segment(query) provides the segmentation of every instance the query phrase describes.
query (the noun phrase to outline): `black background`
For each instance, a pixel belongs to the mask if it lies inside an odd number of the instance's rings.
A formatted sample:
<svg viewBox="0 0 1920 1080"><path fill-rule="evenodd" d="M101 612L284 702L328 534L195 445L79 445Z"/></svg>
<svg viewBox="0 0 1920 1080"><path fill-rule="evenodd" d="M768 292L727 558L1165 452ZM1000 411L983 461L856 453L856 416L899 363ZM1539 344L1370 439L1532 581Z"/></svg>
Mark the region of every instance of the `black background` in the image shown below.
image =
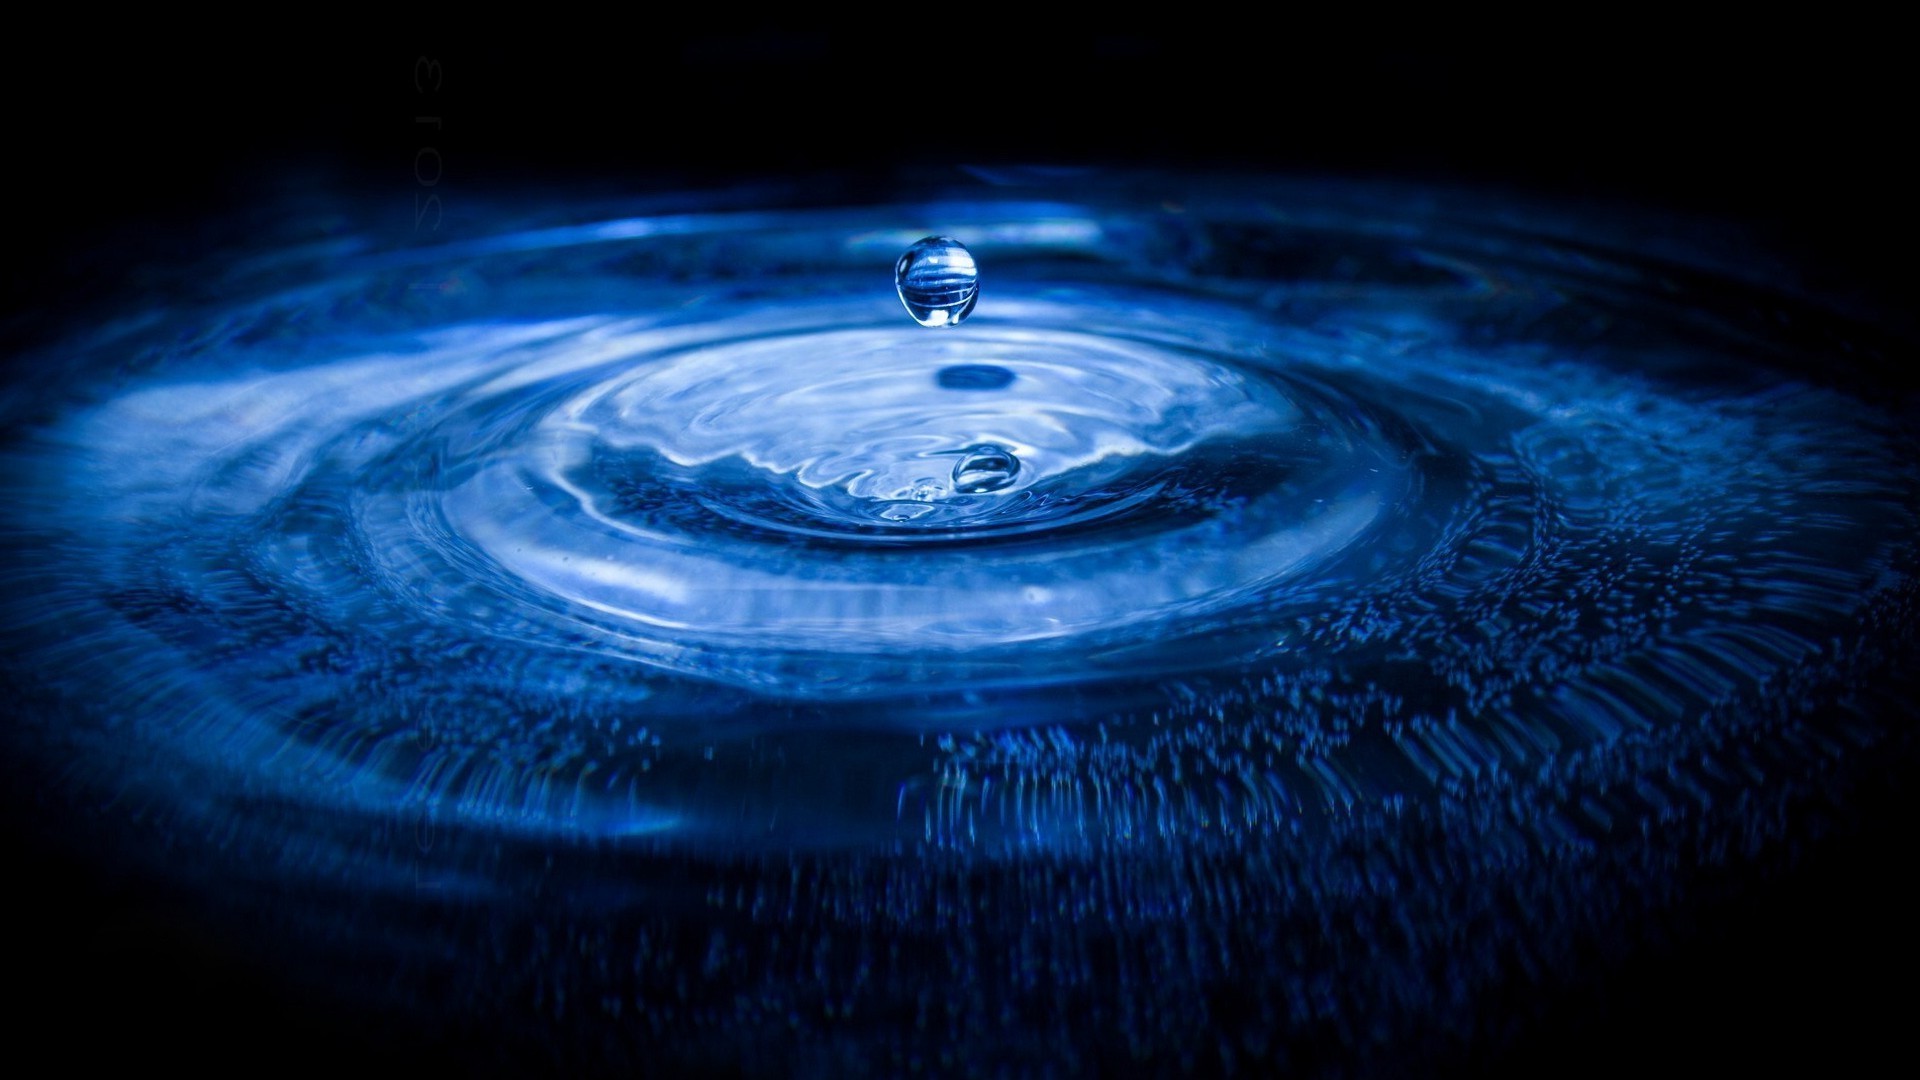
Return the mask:
<svg viewBox="0 0 1920 1080"><path fill-rule="evenodd" d="M3 83L14 106L7 183L23 228L2 282L14 308L112 290L98 242L271 200L288 186L323 184L390 198L400 215L414 198L416 154L432 146L445 199L533 181L566 181L616 190L666 188L772 174L829 170L880 179L903 166L1028 162L1319 171L1489 183L1547 194L1644 202L1751 223L1794 254L1818 284L1874 293L1899 311L1915 217L1907 205L1919 174L1909 160L1911 79L1890 26L1819 21L1680 29L1570 9L1554 19L1464 28L1365 11L1340 24L1277 14L1259 27L1234 21L1167 27L1116 23L1040 33L977 16L944 28L823 29L801 24L755 29L496 31L399 32L186 45L176 29L120 47L15 40Z"/></svg>
<svg viewBox="0 0 1920 1080"><path fill-rule="evenodd" d="M970 163L1041 162L1330 172L1486 184L1544 195L1644 203L1743 222L1798 263L1807 279L1903 321L1913 248L1912 79L1889 26L1800 23L1691 31L1600 18L1594 9L1480 29L1398 25L1382 11L1340 27L1298 25L1283 12L1262 23L1165 27L1113 24L1039 35L979 16L956 26L852 31L810 28L492 33L484 45L442 32L332 32L348 43L186 44L178 27L133 45L14 40L4 79L13 117L6 185L19 221L11 254L0 261L0 344L41 341L74 312L111 308L130 272L114 251L193 234L197 223L316 186L412 206L421 146L442 156L446 200L550 180L610 191L664 189L811 170L842 172L880 186L893 171ZM1896 771L1872 779L1853 809L1878 823L1817 843L1784 878L1718 889L1675 942L1645 945L1559 1002L1504 1061L1518 1073L1587 1066L1747 1067L1787 1063L1851 1073L1876 1053L1897 1051L1912 990L1883 995L1875 977L1911 978L1916 941L1896 880L1912 803ZM242 1037L300 1044L293 1057L347 1063L372 1052L428 1063L446 1048L417 1043L379 1016L342 1016L291 996L255 957L230 954L194 922L192 901L119 880L66 849L23 763L10 763L7 803L21 939L5 975L29 1032L72 1026L119 1031L160 1060L246 1062L208 1039L225 1017Z"/></svg>

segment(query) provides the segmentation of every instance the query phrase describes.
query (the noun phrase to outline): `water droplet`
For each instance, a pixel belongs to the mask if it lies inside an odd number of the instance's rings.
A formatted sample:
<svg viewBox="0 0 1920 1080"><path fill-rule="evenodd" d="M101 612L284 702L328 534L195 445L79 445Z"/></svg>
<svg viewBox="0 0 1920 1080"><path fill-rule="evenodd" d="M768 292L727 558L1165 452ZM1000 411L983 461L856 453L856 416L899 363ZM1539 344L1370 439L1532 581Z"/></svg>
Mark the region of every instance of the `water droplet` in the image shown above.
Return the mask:
<svg viewBox="0 0 1920 1080"><path fill-rule="evenodd" d="M1020 468L1020 463L1011 451L1003 447L988 444L968 448L953 470L953 483L956 491L968 494L984 493L1001 489L1012 483Z"/></svg>
<svg viewBox="0 0 1920 1080"><path fill-rule="evenodd" d="M1009 385L1017 378L1013 371L996 365L974 364L960 364L942 368L936 375L937 384L945 389L958 390L997 390Z"/></svg>
<svg viewBox="0 0 1920 1080"><path fill-rule="evenodd" d="M902 255L896 265L896 286L901 300L914 319L922 325L932 327L956 325L973 311L978 293L978 272L971 252L960 241L944 236L930 236L917 242Z"/></svg>

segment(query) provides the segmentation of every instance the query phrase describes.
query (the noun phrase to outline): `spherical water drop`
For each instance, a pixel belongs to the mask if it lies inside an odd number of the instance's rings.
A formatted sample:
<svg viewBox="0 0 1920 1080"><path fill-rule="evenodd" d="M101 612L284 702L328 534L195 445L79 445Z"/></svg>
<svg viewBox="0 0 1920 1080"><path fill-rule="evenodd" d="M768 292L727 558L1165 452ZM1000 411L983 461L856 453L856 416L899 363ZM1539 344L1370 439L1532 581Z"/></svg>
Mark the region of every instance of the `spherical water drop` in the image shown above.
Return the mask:
<svg viewBox="0 0 1920 1080"><path fill-rule="evenodd" d="M1001 489L1012 483L1020 468L1020 463L1011 451L1003 447L988 444L968 448L955 466L952 476L955 490L967 494L985 493Z"/></svg>
<svg viewBox="0 0 1920 1080"><path fill-rule="evenodd" d="M971 252L959 241L947 236L931 236L918 241L901 256L896 265L896 286L903 304L915 320L925 327L955 326L972 312L978 295L978 272Z"/></svg>

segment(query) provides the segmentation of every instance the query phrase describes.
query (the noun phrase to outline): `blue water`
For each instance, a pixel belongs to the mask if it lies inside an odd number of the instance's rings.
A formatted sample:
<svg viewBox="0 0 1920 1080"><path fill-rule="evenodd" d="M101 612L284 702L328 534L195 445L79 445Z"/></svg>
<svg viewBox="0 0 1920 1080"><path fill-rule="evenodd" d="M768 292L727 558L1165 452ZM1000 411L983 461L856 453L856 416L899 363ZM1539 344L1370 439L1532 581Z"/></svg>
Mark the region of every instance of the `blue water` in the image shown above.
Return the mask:
<svg viewBox="0 0 1920 1080"><path fill-rule="evenodd" d="M986 190L872 206L738 205L710 195L564 216L535 197L494 207L457 236L393 245L363 231L221 261L194 295L141 296L24 364L55 372L11 396L5 445L7 667L29 705L5 735L57 803L87 808L86 857L179 886L236 927L290 944L300 985L444 1026L497 1017L501 1033L561 1062L662 1060L832 1074L931 1063L1085 1066L1190 1058L1200 1067L1406 1060L1504 1032L1485 1004L1520 985L1561 986L1571 957L1665 911L1699 867L1742 866L1788 836L1799 807L1905 736L1890 702L1912 643L1919 483L1908 407L1862 394L1843 374L1874 331L1835 317L1720 232L1642 215L1489 202L1470 194L1261 182L1205 184L1177 200L1091 183L1045 203ZM966 238L995 283L990 303L935 335L901 318L886 268L930 228Z"/></svg>

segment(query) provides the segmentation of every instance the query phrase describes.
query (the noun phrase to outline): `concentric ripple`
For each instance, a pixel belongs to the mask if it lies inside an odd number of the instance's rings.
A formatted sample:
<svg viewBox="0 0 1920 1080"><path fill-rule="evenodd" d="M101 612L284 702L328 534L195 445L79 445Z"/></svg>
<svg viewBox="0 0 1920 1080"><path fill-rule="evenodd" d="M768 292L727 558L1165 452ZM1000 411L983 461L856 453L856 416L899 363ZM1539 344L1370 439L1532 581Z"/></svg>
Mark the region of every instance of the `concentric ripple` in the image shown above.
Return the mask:
<svg viewBox="0 0 1920 1080"><path fill-rule="evenodd" d="M1117 852L1149 861L1084 932L1124 935L1194 901L1184 858L1226 857L1210 912L1255 928L1341 909L1395 879L1419 896L1440 864L1606 900L1655 883L1544 868L1685 823L1695 836L1752 836L1754 801L1798 799L1815 777L1894 736L1880 711L1911 638L1920 496L1909 415L1851 391L1835 358L1884 345L1735 263L1695 259L1669 231L1653 253L1609 251L1567 219L1269 185L1213 201L968 202L518 223L459 242L394 250L363 241L259 256L216 304L156 305L65 349L73 380L22 412L9 451L11 601L0 620L26 686L73 711L65 724L16 727L14 741L84 789L138 790L164 821L223 824L237 850L305 850L383 888L428 870L458 894L519 910L518 861L585 841L615 852L706 853L744 876L730 902L759 920L771 886L734 860L782 856L822 882L849 858L1066 858L1095 878ZM900 248L933 230L967 239L995 287L966 325L930 333L902 318L887 275ZM1468 973L1435 974L1413 947L1356 984L1383 1000L1440 1002ZM434 822L436 845L372 844L351 823L395 815ZM954 930L931 895L868 905L937 939ZM625 910L591 860L572 869L581 904ZM1195 954L1163 977L1192 986L1228 977ZM1243 896L1258 868L1295 884ZM1335 855L1378 857L1350 877Z"/></svg>
<svg viewBox="0 0 1920 1080"><path fill-rule="evenodd" d="M896 327L769 335L612 365L500 443L447 447L449 486L433 500L452 540L537 597L537 608L593 620L626 649L654 657L699 648L691 673L737 677L777 692L875 695L899 691L898 661L955 663L1044 646L1029 674L1072 676L1090 639L1117 646L1178 632L1204 613L1247 603L1281 580L1340 552L1403 494L1408 482L1394 447L1377 445L1318 397L1299 397L1278 374L1152 343L1042 329L1072 320L1073 311L1031 303L1001 313L1035 329L979 334L959 343L933 343ZM954 361L993 366L1012 377L996 391L942 389L937 379ZM769 676L761 668L796 652L810 657L811 671ZM403 519L408 493L368 517ZM459 414L456 431L491 431L485 418ZM621 345L645 357L650 344L644 334Z"/></svg>

